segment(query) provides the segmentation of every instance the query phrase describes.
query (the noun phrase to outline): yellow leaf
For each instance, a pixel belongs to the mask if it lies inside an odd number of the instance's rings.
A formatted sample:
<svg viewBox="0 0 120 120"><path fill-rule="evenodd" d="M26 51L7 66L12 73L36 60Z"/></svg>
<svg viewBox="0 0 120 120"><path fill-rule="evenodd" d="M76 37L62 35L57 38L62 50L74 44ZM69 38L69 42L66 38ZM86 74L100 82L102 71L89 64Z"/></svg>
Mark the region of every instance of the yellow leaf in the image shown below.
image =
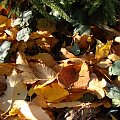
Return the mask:
<svg viewBox="0 0 120 120"><path fill-rule="evenodd" d="M112 119L113 120L117 120L119 119L115 118L111 113L110 115Z"/></svg>
<svg viewBox="0 0 120 120"><path fill-rule="evenodd" d="M8 18L6 16L0 15L0 25L6 22Z"/></svg>
<svg viewBox="0 0 120 120"><path fill-rule="evenodd" d="M96 49L95 58L97 59L101 59L107 57L108 55L113 41L109 41L105 44L100 41L99 42L97 46L96 44Z"/></svg>
<svg viewBox="0 0 120 120"><path fill-rule="evenodd" d="M0 40L5 40L7 37L6 33L2 33L0 36Z"/></svg>
<svg viewBox="0 0 120 120"><path fill-rule="evenodd" d="M105 95L104 87L105 87L107 82L103 79L101 80L102 81L98 80L97 76L93 73L91 75L91 81L89 83L89 87L87 89L91 91L92 91L92 93L96 95L98 98L99 99L101 99L106 96Z"/></svg>
<svg viewBox="0 0 120 120"><path fill-rule="evenodd" d="M48 85L43 87L43 86L40 85L36 86L35 86L34 90L37 95L43 95L46 99L47 102L52 102L64 97L70 94L69 93L69 92L60 86L56 83L52 83Z"/></svg>

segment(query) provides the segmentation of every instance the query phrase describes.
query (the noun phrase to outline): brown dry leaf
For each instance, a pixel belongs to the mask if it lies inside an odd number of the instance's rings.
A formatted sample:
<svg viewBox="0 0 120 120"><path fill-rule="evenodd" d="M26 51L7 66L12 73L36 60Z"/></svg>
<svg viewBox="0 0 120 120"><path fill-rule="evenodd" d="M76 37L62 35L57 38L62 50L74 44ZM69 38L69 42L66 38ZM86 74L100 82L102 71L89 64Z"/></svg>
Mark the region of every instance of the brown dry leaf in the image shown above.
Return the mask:
<svg viewBox="0 0 120 120"><path fill-rule="evenodd" d="M26 98L27 94L27 87L26 85L22 83L22 79L20 75L19 77L19 75L15 69L14 69L10 77L9 75L7 81L6 79L7 84L7 88L3 95L3 96L0 97L0 109L4 112L8 112L6 111L10 110L13 105L13 104L15 101L16 100L24 100Z"/></svg>
<svg viewBox="0 0 120 120"><path fill-rule="evenodd" d="M15 65L14 63L0 63L0 75L3 75L1 76L5 75L9 76L12 72Z"/></svg>
<svg viewBox="0 0 120 120"><path fill-rule="evenodd" d="M97 95L96 96L99 98L97 99L101 99L105 97L105 94L104 87L106 87L107 81L106 83L105 79L100 80L102 81L98 80L98 79L96 75L97 74L91 73L90 78L91 76L91 82L90 80L89 85L87 89L93 92L90 93Z"/></svg>
<svg viewBox="0 0 120 120"><path fill-rule="evenodd" d="M89 73L88 66L84 61L81 67L81 69L79 73L78 80L75 82L74 83L72 87L71 92L81 92L83 90L87 89L89 81L90 81Z"/></svg>
<svg viewBox="0 0 120 120"><path fill-rule="evenodd" d="M40 61L47 66L51 68L53 68L53 66L57 65L57 64L53 57L48 53L38 53L37 55L31 56L27 56L28 61L33 59L34 61L34 59Z"/></svg>
<svg viewBox="0 0 120 120"><path fill-rule="evenodd" d="M120 76L117 76L117 77L113 82L116 86L120 87Z"/></svg>
<svg viewBox="0 0 120 120"><path fill-rule="evenodd" d="M113 42L114 41L107 41L107 43L105 44L100 41L99 40L97 46L96 44L96 49L95 58L98 59L102 59L108 56L109 52L111 48L111 46Z"/></svg>
<svg viewBox="0 0 120 120"><path fill-rule="evenodd" d="M91 40L88 40L89 36L90 35L85 34L81 36L78 34L77 33L74 37L74 39L78 44L80 47L80 48L84 48L84 49L88 48L89 44L89 42L87 42Z"/></svg>
<svg viewBox="0 0 120 120"><path fill-rule="evenodd" d="M47 102L45 100L44 96L40 95L39 95L34 98L32 100L30 104L31 105L36 105L41 107L44 108L48 107Z"/></svg>
<svg viewBox="0 0 120 120"><path fill-rule="evenodd" d="M59 73L58 76L58 83L65 88L68 88L66 89L73 87L71 86L75 83L74 82L78 80L78 72L80 69L79 67L82 67L78 65L79 66L72 64L74 65L70 65L62 68ZM76 70L76 66L77 68L78 66L79 70Z"/></svg>
<svg viewBox="0 0 120 120"><path fill-rule="evenodd" d="M40 39L37 39L36 41L37 45L46 50L49 52L51 51L51 50L57 42L58 40L54 37L51 35L50 36L46 38L44 37Z"/></svg>
<svg viewBox="0 0 120 120"><path fill-rule="evenodd" d="M6 82L5 76L0 76L0 94L5 91L7 87Z"/></svg>
<svg viewBox="0 0 120 120"><path fill-rule="evenodd" d="M9 37L7 37L7 40L14 41L12 40L16 40L17 35L18 31L17 29L13 27L14 28L6 29L5 32Z"/></svg>
<svg viewBox="0 0 120 120"><path fill-rule="evenodd" d="M95 108L100 106L103 105L109 108L110 107L111 107L110 101L107 100L109 99L103 99L101 100L96 102L90 103L84 103L79 101L71 102L67 102L53 103L48 103L48 106L52 108L66 108L64 107L71 108L76 107L89 108Z"/></svg>
<svg viewBox="0 0 120 120"><path fill-rule="evenodd" d="M3 32L6 27L6 22L8 18L6 16L0 15L0 33Z"/></svg>
<svg viewBox="0 0 120 120"><path fill-rule="evenodd" d="M55 22L51 20L42 18L43 19L39 19L37 22L37 26L36 26L38 30L43 31L49 31L50 33L55 32L56 28Z"/></svg>
<svg viewBox="0 0 120 120"><path fill-rule="evenodd" d="M44 64L43 63L29 62L30 67L32 68L33 72L35 75L40 81L39 82L40 84L44 84L45 82L45 85L47 81L48 82L50 83L50 81L53 82L57 74L54 70L48 67Z"/></svg>
<svg viewBox="0 0 120 120"><path fill-rule="evenodd" d="M32 32L30 35L30 39L34 40L38 39L45 38L49 37L50 35L49 31L35 31L37 32Z"/></svg>
<svg viewBox="0 0 120 120"><path fill-rule="evenodd" d="M120 51L119 53L120 47L120 45L116 45L112 47L112 49L113 53L120 57Z"/></svg>
<svg viewBox="0 0 120 120"><path fill-rule="evenodd" d="M52 120L52 117L51 119L48 113L47 115L47 111L43 110L40 106L34 105L29 105L26 101L20 100L16 100L12 109L9 113L9 115L12 115L10 116L17 114L18 114L19 118L22 120Z"/></svg>
<svg viewBox="0 0 120 120"><path fill-rule="evenodd" d="M23 79L23 83L27 84L31 84L35 83L38 79L34 74L27 61L25 54L21 52L20 53L19 51L18 56L16 60L16 67L20 72L19 73L22 79Z"/></svg>
<svg viewBox="0 0 120 120"><path fill-rule="evenodd" d="M65 97L65 96L69 95L69 92L56 83L52 82L54 83L50 83L50 84L45 86L39 85L34 87L34 90L37 95L41 95L44 96L45 100L48 102L53 102Z"/></svg>

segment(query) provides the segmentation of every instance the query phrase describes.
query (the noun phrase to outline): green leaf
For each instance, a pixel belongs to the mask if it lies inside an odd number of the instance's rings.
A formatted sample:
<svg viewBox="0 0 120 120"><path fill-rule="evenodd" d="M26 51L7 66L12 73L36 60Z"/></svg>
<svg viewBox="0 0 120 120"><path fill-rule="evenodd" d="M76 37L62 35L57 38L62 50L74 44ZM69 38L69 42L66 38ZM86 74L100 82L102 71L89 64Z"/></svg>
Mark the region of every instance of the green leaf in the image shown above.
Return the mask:
<svg viewBox="0 0 120 120"><path fill-rule="evenodd" d="M120 88L119 88L115 86L110 85L108 89L106 90L106 94L111 100L112 98L112 102L113 106L119 107L120 105Z"/></svg>
<svg viewBox="0 0 120 120"><path fill-rule="evenodd" d="M8 51L10 48L11 42L7 41L4 41L2 45L0 47L0 63L3 63L6 56L7 56L8 52Z"/></svg>
<svg viewBox="0 0 120 120"><path fill-rule="evenodd" d="M89 26L85 25L81 25L77 26L74 30L74 33L80 33L80 35L81 35L85 34L90 35L91 28Z"/></svg>
<svg viewBox="0 0 120 120"><path fill-rule="evenodd" d="M79 55L80 53L80 49L77 43L74 43L71 49L71 52L75 55Z"/></svg>
<svg viewBox="0 0 120 120"><path fill-rule="evenodd" d="M27 26L27 28L24 28L20 30L17 34L17 38L15 38L19 41L23 40L25 43L29 38L30 30Z"/></svg>
<svg viewBox="0 0 120 120"><path fill-rule="evenodd" d="M116 61L112 64L113 65L109 67L109 74L112 75L120 75L120 60Z"/></svg>
<svg viewBox="0 0 120 120"><path fill-rule="evenodd" d="M21 13L20 17L18 18L14 21L14 25L20 25L20 27L27 26L30 24L28 22L29 20L32 16L32 11L23 11L25 12Z"/></svg>

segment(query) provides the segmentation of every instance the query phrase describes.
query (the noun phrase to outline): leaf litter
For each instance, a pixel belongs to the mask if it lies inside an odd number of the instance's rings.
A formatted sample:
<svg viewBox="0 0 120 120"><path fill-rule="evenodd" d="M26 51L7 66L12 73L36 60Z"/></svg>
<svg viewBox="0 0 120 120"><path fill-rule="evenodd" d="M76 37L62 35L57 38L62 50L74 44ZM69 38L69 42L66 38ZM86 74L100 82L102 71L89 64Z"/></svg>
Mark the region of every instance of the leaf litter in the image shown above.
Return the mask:
<svg viewBox="0 0 120 120"><path fill-rule="evenodd" d="M116 38L108 39L107 40L108 36L101 36L106 37L107 41L102 40L94 33L99 34L99 29L94 27L94 31L88 27L89 32L80 34L78 33L73 33L69 36L71 34L63 31L57 30L56 22L54 20L50 20L43 18L38 19L36 26L36 30L29 29L30 26L29 21L31 18L31 11L25 11L24 14L24 19L19 18L15 19L9 18L3 15L0 15L0 48L1 52L0 56L1 60L0 65L0 105L1 119L13 120L17 119L18 120L59 120L63 118L65 120L73 120L77 118L81 120L94 119L96 120L103 119L100 115L104 115L106 119L117 119L117 116L112 114L107 114L113 109L120 110L120 74L119 70L120 66L120 54L118 50L120 46L119 36L116 36ZM107 112L103 112L104 109ZM23 23L20 25L21 21Z"/></svg>

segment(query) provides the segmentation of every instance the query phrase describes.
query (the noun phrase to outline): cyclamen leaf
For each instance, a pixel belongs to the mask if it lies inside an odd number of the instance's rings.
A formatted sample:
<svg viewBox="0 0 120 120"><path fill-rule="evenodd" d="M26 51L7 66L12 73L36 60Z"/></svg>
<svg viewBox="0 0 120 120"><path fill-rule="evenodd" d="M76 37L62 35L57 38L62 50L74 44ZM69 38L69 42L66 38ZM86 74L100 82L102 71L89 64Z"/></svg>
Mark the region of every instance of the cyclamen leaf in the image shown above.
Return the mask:
<svg viewBox="0 0 120 120"><path fill-rule="evenodd" d="M20 30L17 34L17 38L15 38L19 41L23 40L25 43L29 38L30 30L27 26L27 28L24 28Z"/></svg>
<svg viewBox="0 0 120 120"><path fill-rule="evenodd" d="M4 60L8 53L8 51L10 48L11 42L7 41L4 41L2 45L0 47L0 62L4 62Z"/></svg>
<svg viewBox="0 0 120 120"><path fill-rule="evenodd" d="M77 43L74 43L71 49L71 52L75 55L79 55L80 53L80 49Z"/></svg>
<svg viewBox="0 0 120 120"><path fill-rule="evenodd" d="M106 94L111 100L112 98L112 104L117 107L119 107L120 105L120 88L119 88L115 86L112 86L112 85L108 88L109 89L105 91L108 92Z"/></svg>
<svg viewBox="0 0 120 120"><path fill-rule="evenodd" d="M120 75L120 60L116 61L111 65L113 66L109 67L109 74L112 75Z"/></svg>

